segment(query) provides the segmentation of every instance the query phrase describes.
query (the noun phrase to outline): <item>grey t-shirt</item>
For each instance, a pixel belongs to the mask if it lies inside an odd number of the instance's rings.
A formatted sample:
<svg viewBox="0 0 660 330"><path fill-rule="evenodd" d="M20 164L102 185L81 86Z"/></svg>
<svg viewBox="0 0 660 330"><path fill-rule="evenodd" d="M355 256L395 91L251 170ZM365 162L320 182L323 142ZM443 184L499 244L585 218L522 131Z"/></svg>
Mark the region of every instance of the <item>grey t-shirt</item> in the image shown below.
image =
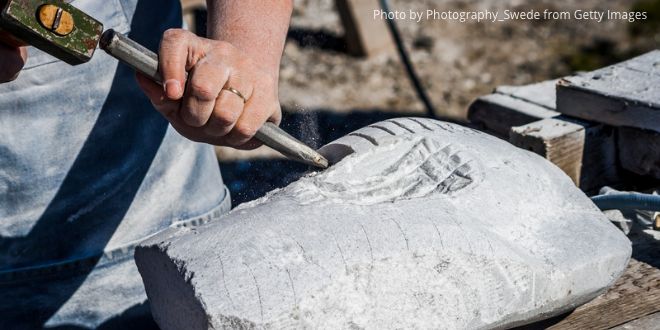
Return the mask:
<svg viewBox="0 0 660 330"><path fill-rule="evenodd" d="M131 247L141 240L169 226L190 222L202 222L226 212L230 208L227 190L223 183L212 146L192 142L179 135L153 108L136 84L134 72L98 49L91 62L77 66L70 66L35 49L30 49L28 62L16 81L0 85L0 286L3 278L29 280L29 276L17 275L22 271L89 258L98 261L97 268L107 259L119 255L131 255ZM101 21L107 27L123 33L155 51L163 31L182 24L179 0L74 0L72 4Z"/></svg>

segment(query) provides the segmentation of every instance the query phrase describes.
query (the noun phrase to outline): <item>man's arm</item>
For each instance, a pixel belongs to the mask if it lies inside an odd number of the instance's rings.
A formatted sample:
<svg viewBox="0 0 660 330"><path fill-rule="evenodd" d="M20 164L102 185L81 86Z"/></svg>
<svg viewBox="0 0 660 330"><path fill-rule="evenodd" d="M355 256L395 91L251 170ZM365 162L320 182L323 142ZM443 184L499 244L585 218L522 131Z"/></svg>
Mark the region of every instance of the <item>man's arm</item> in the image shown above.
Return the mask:
<svg viewBox="0 0 660 330"><path fill-rule="evenodd" d="M292 0L207 0L208 6L208 25L207 34L211 39L228 41L246 54L263 65L277 77L279 76L279 69L287 33L289 26L292 9Z"/></svg>
<svg viewBox="0 0 660 330"><path fill-rule="evenodd" d="M138 75L138 81L155 106L181 134L193 140L219 145L227 145L240 148L254 148L260 144L251 137L268 120L279 123L281 116L277 87L279 67L292 9L292 0L208 0L208 39L200 38L189 32L179 29L167 30L163 37L159 53L160 68L164 83L161 87ZM235 93L228 91L229 87L241 93L246 101Z"/></svg>

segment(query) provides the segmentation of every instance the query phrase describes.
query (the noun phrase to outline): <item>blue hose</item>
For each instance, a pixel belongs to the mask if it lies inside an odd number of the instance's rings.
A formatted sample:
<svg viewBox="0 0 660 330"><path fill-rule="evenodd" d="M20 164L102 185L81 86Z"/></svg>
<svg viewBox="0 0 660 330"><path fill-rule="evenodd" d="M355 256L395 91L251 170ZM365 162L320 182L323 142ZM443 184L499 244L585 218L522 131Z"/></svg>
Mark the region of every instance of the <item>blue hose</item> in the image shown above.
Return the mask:
<svg viewBox="0 0 660 330"><path fill-rule="evenodd" d="M599 195L591 198L594 203L602 210L610 210L614 209L623 210L642 210L660 212L660 195L656 195L637 193L614 193L612 194Z"/></svg>

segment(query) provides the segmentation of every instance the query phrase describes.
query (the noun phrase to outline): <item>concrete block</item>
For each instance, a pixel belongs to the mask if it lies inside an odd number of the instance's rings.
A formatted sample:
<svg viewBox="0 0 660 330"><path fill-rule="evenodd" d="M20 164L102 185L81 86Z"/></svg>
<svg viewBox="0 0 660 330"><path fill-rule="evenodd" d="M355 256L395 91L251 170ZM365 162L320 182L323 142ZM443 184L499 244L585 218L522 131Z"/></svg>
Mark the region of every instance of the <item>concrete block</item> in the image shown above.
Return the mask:
<svg viewBox="0 0 660 330"><path fill-rule="evenodd" d="M367 127L327 145L323 150L328 153L337 145L354 151L335 157L342 160L323 172L313 172L286 187L272 192L263 198L237 207L222 220L194 228L171 229L146 241L136 251L135 256L155 318L161 329L278 328L364 328L373 329L418 328L508 328L560 314L594 298L622 274L631 253L630 243L559 168L544 159L501 140L462 126L425 119L410 118L390 120Z"/></svg>

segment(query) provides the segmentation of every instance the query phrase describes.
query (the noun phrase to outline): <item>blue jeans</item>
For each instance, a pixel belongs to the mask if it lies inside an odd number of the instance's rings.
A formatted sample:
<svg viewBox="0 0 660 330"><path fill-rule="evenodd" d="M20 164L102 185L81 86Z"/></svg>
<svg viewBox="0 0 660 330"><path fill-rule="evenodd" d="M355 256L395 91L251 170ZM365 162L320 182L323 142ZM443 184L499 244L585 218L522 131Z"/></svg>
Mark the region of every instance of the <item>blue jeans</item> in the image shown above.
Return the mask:
<svg viewBox="0 0 660 330"><path fill-rule="evenodd" d="M96 327L103 324L117 324L120 320L148 314L142 283L132 260L132 247L144 238L171 226L190 225L215 219L230 208L228 194L221 177L212 146L192 142L180 136L152 107L135 82L134 73L99 50L89 63L73 67L31 48L28 62L16 81L0 85L0 329L51 327L61 326ZM98 19L108 28L113 28L156 51L164 29L181 26L180 3L176 0L73 0L72 4Z"/></svg>

